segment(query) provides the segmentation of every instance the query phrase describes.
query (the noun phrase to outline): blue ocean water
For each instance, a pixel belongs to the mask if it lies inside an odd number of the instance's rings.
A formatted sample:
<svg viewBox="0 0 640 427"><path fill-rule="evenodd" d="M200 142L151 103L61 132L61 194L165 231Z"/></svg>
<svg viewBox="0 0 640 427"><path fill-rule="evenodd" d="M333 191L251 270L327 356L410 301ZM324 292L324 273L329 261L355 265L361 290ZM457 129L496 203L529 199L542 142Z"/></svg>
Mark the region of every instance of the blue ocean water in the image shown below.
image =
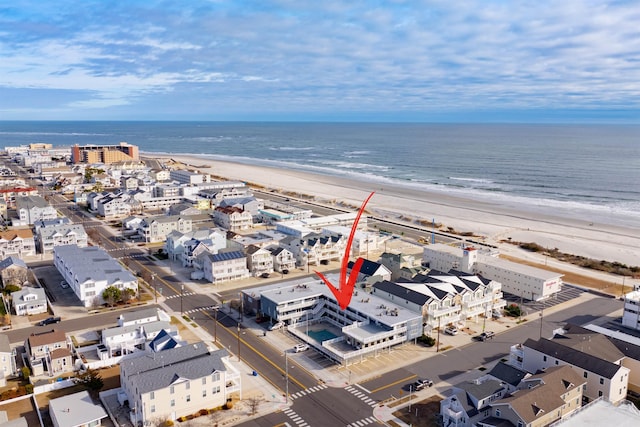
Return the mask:
<svg viewBox="0 0 640 427"><path fill-rule="evenodd" d="M640 126L626 125L469 124L309 123L191 122L0 122L0 147L40 142L58 145L87 144L114 144L124 141L137 145L146 152L193 154L208 158L302 170L323 174L348 176L370 182L373 189L386 184L395 184L418 190L440 191L522 209L582 218L586 221L608 223L640 227Z"/></svg>

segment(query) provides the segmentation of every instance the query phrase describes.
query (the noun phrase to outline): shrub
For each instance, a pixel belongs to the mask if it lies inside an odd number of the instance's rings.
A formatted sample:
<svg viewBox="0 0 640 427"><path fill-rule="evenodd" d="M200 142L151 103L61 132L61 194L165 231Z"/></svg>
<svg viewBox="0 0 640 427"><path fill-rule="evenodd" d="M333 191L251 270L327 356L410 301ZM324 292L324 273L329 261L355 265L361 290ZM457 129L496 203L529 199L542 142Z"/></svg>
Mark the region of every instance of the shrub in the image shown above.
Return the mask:
<svg viewBox="0 0 640 427"><path fill-rule="evenodd" d="M223 409L228 410L232 409L233 407L233 402L231 401L226 402L223 406Z"/></svg>
<svg viewBox="0 0 640 427"><path fill-rule="evenodd" d="M167 420L164 422L164 426L167 427L172 427L174 424L175 423L171 420Z"/></svg>
<svg viewBox="0 0 640 427"><path fill-rule="evenodd" d="M31 394L33 393L34 387L32 384L26 384L25 386L25 390L27 394Z"/></svg>
<svg viewBox="0 0 640 427"><path fill-rule="evenodd" d="M518 317L522 315L521 309L518 305L514 304L510 304L512 305L507 306L504 310L507 315L507 316L514 317Z"/></svg>
<svg viewBox="0 0 640 427"><path fill-rule="evenodd" d="M431 346L435 345L436 340L433 337L423 334L421 337L417 338L417 341L423 344L428 347L433 347Z"/></svg>
<svg viewBox="0 0 640 427"><path fill-rule="evenodd" d="M199 411L199 415L201 416L208 415L209 411L206 409L202 409Z"/></svg>

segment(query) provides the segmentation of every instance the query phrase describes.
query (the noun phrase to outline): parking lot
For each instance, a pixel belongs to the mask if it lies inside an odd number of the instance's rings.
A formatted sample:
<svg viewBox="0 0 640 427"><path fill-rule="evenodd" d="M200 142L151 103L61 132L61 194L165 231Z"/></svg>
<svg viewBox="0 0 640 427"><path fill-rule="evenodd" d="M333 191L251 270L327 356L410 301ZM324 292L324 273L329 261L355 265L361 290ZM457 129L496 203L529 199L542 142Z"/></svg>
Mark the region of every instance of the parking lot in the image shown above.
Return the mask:
<svg viewBox="0 0 640 427"><path fill-rule="evenodd" d="M44 266L33 268L34 273L45 290L53 312L56 316L60 316L64 320L70 317L75 317L82 316L87 314L87 310L77 297L71 287L62 288L61 283L63 278L54 266Z"/></svg>
<svg viewBox="0 0 640 427"><path fill-rule="evenodd" d="M550 308L554 306L571 300L577 298L581 295L586 292L585 290L568 284L564 284L559 292L553 296L542 301L535 301L524 299L518 296L506 293L504 293L504 298L507 302L507 304L514 304L521 305L523 310L523 315L527 315L541 310Z"/></svg>

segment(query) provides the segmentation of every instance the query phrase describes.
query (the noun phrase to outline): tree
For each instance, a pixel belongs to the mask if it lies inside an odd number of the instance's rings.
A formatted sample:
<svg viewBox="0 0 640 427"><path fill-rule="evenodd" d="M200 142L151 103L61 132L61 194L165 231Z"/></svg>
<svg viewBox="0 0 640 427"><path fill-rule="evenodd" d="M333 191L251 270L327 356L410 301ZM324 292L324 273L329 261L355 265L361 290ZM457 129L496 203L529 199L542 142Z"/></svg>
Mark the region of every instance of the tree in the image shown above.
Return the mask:
<svg viewBox="0 0 640 427"><path fill-rule="evenodd" d="M251 415L255 415L258 411L258 409L262 401L262 396L258 395L255 395L247 399L247 403L249 407L250 413Z"/></svg>
<svg viewBox="0 0 640 427"><path fill-rule="evenodd" d="M114 286L109 286L103 291L102 296L103 299L109 306L114 307L115 303L121 300L122 295L121 290Z"/></svg>
<svg viewBox="0 0 640 427"><path fill-rule="evenodd" d="M85 371L80 373L73 379L74 383L84 386L89 392L91 394L95 397L100 390L104 385L103 379L97 371L89 368Z"/></svg>
<svg viewBox="0 0 640 427"><path fill-rule="evenodd" d="M124 288L122 292L121 293L121 298L122 302L126 303L130 301L135 297L136 293L136 291L130 288Z"/></svg>

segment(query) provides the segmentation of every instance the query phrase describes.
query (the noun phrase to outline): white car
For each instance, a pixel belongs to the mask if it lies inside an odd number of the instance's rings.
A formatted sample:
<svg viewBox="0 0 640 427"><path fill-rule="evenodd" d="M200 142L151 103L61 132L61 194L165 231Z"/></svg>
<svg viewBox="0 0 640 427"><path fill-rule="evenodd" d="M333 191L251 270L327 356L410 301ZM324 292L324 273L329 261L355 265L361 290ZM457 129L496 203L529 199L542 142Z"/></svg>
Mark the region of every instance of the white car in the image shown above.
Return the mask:
<svg viewBox="0 0 640 427"><path fill-rule="evenodd" d="M452 325L453 326L449 326L444 329L444 333L450 335L457 335L458 333L459 332L457 327Z"/></svg>
<svg viewBox="0 0 640 427"><path fill-rule="evenodd" d="M271 331L277 330L282 328L284 325L284 323L282 322L278 322L268 327L270 328L267 328Z"/></svg>
<svg viewBox="0 0 640 427"><path fill-rule="evenodd" d="M309 349L309 346L306 344L298 344L294 346L294 352L296 352L296 353L305 351Z"/></svg>

